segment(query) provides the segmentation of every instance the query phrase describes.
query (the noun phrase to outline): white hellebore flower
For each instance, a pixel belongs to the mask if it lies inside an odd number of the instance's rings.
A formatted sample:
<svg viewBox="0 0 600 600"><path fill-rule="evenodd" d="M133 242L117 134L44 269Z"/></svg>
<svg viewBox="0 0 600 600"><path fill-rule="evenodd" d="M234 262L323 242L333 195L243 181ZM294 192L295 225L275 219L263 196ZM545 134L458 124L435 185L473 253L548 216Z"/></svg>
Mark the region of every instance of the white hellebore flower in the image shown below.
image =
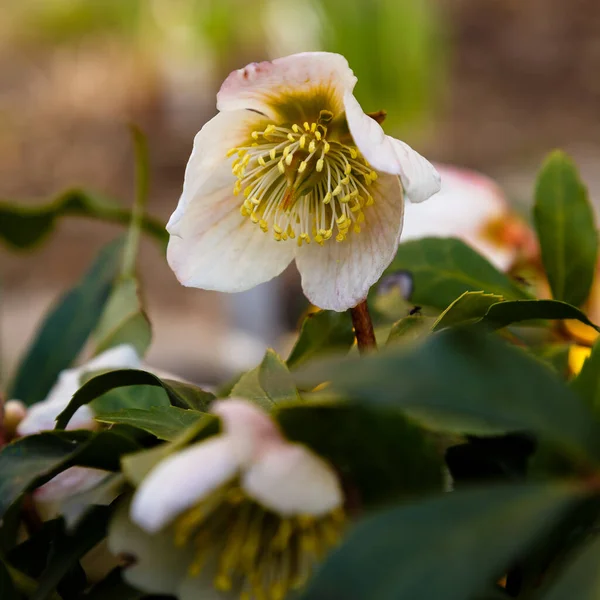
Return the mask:
<svg viewBox="0 0 600 600"><path fill-rule="evenodd" d="M121 486L122 478L98 469L78 467L72 467L57 475L47 483L35 490L33 496L38 512L43 519L54 518L60 514L64 516L68 526L74 525L77 521L92 504L109 504L116 496ZM73 395L81 386L84 374L105 369L142 368L142 362L133 346L123 344L105 351L82 366L62 371L46 399L31 406L26 415L17 428L18 435L24 436L54 429L58 415L66 408ZM98 425L90 408L86 404L78 409L68 424L67 429L95 429Z"/></svg>
<svg viewBox="0 0 600 600"><path fill-rule="evenodd" d="M228 75L217 96L218 114L198 132L186 171L182 196L167 226L170 236L167 259L182 285L226 292L245 291L280 274L295 258L305 294L311 302L320 308L343 311L360 303L394 257L402 230L404 195L413 202L422 202L439 190L439 175L429 162L404 143L386 135L377 121L364 113L352 92L357 80L344 57L337 54L318 52L292 55L269 62L253 63Z"/></svg>
<svg viewBox="0 0 600 600"><path fill-rule="evenodd" d="M116 517L109 534L109 546L114 553L131 557L133 565L125 571L126 580L144 591L176 595L182 600L222 597L219 592L240 594L242 598L267 598L281 600L291 588L301 585L306 579L315 561L338 540L344 527L343 496L337 475L328 464L303 445L287 442L269 416L246 400L229 399L215 403L214 412L221 417L223 433L191 446L159 463L137 489L129 510L122 510ZM209 595L207 581L216 589Z"/></svg>
<svg viewBox="0 0 600 600"><path fill-rule="evenodd" d="M404 229L402 238L403 242L426 237L456 237L468 244L485 257L500 270L508 270L514 263L520 254L530 255L535 244L535 238L527 226L515 215L502 191L495 181L479 173L446 165L437 164L436 167L441 176L441 191L423 205L406 205Z"/></svg>

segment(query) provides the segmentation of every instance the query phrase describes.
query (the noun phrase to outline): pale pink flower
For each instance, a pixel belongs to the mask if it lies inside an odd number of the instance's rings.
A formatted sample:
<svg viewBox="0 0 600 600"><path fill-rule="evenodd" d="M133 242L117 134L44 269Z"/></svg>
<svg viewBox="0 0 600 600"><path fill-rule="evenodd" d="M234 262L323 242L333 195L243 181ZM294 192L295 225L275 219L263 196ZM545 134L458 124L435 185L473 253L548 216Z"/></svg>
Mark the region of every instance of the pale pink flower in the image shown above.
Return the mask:
<svg viewBox="0 0 600 600"><path fill-rule="evenodd" d="M301 274L304 293L312 303L322 308L342 311L361 302L395 255L402 230L404 196L417 203L439 191L439 176L430 163L406 144L386 135L377 121L365 114L352 92L357 80L344 57L336 54L318 52L293 55L270 62L253 63L230 74L217 95L218 114L197 133L185 176L183 193L167 227L170 234L168 261L182 285L226 292L241 292L277 276L294 260Z"/></svg>
<svg viewBox="0 0 600 600"><path fill-rule="evenodd" d="M207 581L221 591L237 590L280 597L291 587L302 582L319 556L316 549L332 545L339 536L343 522L343 494L338 477L332 467L306 447L285 439L272 419L256 406L244 400L229 399L215 403L214 412L221 417L222 433L190 446L158 463L137 489L127 512L120 510L110 529L109 546L114 553L133 556L136 562L124 572L127 580L141 589L150 592L176 595L181 599L212 596L206 589ZM164 564L157 558L167 554L171 557ZM311 546L302 541L304 536L311 537Z"/></svg>
<svg viewBox="0 0 600 600"><path fill-rule="evenodd" d="M502 190L494 180L477 172L446 165L436 164L437 169L441 176L441 191L423 205L406 205L404 229L402 237L402 242L429 237L455 237L460 239L484 256L499 269L504 271L510 268L520 255L530 257L535 254L535 237L532 231L515 213L509 204Z"/></svg>

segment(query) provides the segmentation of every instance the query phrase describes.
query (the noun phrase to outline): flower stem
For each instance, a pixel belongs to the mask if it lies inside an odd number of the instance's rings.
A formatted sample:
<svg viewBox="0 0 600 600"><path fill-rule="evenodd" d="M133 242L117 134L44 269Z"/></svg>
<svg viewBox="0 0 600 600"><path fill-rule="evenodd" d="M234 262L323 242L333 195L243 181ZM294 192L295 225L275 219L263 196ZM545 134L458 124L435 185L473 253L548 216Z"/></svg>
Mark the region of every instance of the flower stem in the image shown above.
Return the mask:
<svg viewBox="0 0 600 600"><path fill-rule="evenodd" d="M361 354L377 348L373 325L366 300L351 309L351 315L359 351Z"/></svg>

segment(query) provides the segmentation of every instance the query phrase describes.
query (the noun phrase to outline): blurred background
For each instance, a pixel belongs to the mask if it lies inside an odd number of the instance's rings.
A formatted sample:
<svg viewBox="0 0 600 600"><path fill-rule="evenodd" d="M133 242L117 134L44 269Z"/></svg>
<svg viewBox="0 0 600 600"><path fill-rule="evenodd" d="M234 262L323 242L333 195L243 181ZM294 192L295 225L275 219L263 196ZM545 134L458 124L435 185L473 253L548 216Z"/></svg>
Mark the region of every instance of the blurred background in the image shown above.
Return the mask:
<svg viewBox="0 0 600 600"><path fill-rule="evenodd" d="M149 211L166 222L177 203L194 134L215 114L215 93L230 71L251 62L307 50L326 50L344 53L359 79L356 94L366 111L388 110L386 129L432 160L478 169L497 179L520 210L531 200L535 171L548 150L561 146L574 156L594 197L600 202L600 176L596 167L600 154L600 3L590 0L3 0L0 24L0 199L29 203L46 201L73 184L102 192L130 204L133 194L133 159L127 123L136 122L147 134L151 152L152 184ZM180 287L155 244L145 239L140 260L147 307L155 335L148 362L194 379L210 382L259 362L265 343L286 347L285 331L294 326L304 306L293 270L282 280L244 296L228 296ZM101 246L117 233L115 227L74 218L62 220L50 240L32 254L0 248L1 373L9 372L32 336L39 319L60 293L78 279Z"/></svg>

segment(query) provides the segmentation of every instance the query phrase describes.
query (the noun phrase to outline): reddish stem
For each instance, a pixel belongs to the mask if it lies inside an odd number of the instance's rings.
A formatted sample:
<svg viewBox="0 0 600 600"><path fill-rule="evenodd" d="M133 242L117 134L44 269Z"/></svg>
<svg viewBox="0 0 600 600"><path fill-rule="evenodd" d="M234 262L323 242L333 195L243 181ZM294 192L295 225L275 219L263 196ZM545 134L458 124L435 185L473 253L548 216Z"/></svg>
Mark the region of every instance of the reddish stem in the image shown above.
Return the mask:
<svg viewBox="0 0 600 600"><path fill-rule="evenodd" d="M359 351L364 353L377 348L373 325L369 312L366 300L351 309L352 320Z"/></svg>

